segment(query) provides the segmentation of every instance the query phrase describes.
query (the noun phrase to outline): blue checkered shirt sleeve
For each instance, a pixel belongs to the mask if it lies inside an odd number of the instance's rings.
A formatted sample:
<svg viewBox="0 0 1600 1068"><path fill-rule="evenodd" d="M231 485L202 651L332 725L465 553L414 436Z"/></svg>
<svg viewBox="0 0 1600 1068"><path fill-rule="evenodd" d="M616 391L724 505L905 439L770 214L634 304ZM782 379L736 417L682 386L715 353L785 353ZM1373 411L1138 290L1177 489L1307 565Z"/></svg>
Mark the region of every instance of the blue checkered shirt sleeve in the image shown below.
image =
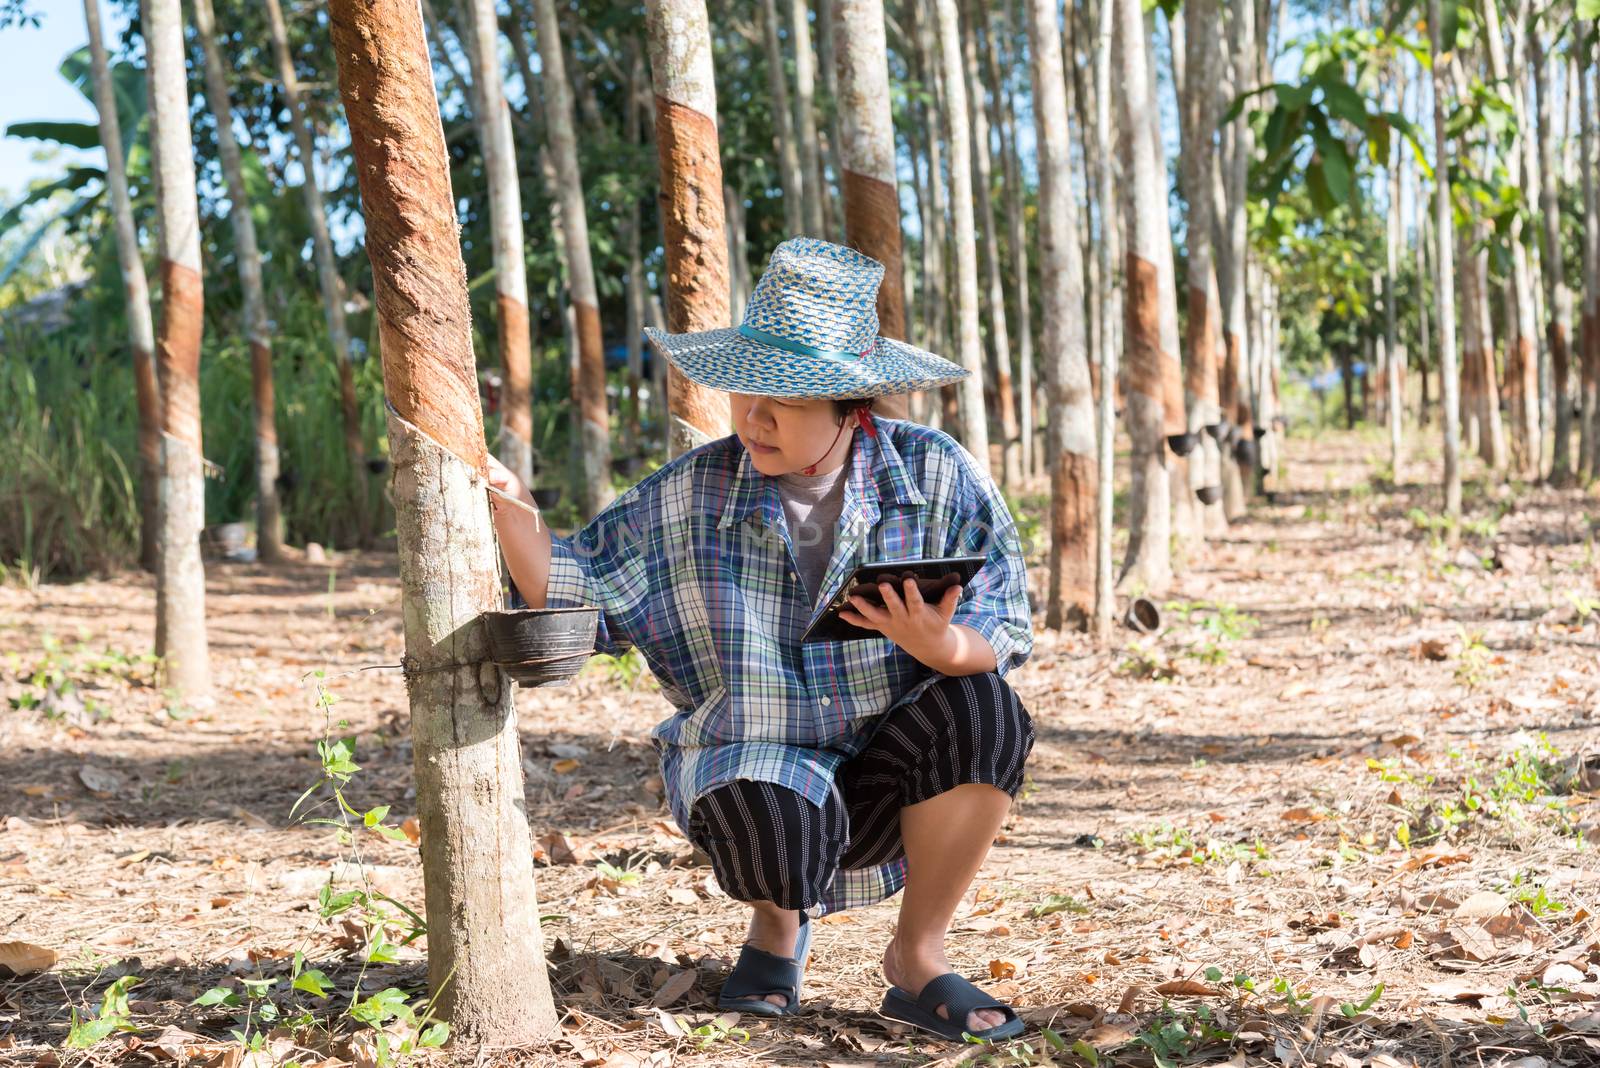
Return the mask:
<svg viewBox="0 0 1600 1068"><path fill-rule="evenodd" d="M1021 539L1003 495L990 477L979 469L970 454L958 446L953 450L959 455L958 526L952 524L944 555L985 555L986 561L965 588L951 622L979 632L994 649L997 673L1002 675L1025 662L1032 652L1033 638Z"/></svg>

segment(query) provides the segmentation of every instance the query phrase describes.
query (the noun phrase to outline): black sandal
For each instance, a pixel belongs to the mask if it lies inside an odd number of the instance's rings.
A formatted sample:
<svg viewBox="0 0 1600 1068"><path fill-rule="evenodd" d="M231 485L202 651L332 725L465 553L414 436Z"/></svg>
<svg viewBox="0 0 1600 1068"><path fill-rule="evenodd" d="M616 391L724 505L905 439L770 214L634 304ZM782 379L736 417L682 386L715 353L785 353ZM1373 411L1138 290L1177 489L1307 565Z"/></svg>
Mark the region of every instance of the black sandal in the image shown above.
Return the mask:
<svg viewBox="0 0 1600 1068"><path fill-rule="evenodd" d="M802 912L793 958L781 957L747 944L741 950L737 963L722 987L717 1004L719 1009L772 1017L795 1015L800 1009L801 984L812 941L812 928L807 915ZM767 995L781 995L787 1000L783 1007L766 1000Z"/></svg>
<svg viewBox="0 0 1600 1068"><path fill-rule="evenodd" d="M880 1011L883 1016L917 1027L951 1041L963 1041L968 1036L981 1041L994 1041L1016 1036L1024 1031L1025 1025L1010 1006L997 1001L960 975L950 972L932 979L916 997L895 986L886 993ZM971 1012L997 1009L1008 1017L1003 1023L979 1032L967 1032L966 1021ZM940 1016L937 1010L943 1005L949 1017Z"/></svg>

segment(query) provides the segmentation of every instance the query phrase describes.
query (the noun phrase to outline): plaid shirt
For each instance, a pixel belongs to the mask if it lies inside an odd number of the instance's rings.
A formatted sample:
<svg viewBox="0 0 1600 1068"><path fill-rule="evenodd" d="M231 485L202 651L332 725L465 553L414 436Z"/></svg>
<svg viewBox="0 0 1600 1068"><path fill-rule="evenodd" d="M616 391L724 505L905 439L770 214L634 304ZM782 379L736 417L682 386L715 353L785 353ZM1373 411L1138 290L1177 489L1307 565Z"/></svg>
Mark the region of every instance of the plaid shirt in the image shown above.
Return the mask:
<svg viewBox="0 0 1600 1068"><path fill-rule="evenodd" d="M1013 520L999 491L963 448L944 433L912 423L878 419L876 439L857 432L834 545L815 606L801 583L776 481L758 472L736 435L708 443L652 473L571 538L553 538L548 606L598 605L602 610L596 649L615 655L633 646L641 652L676 711L653 730L672 813L683 828L698 797L736 779L762 780L785 786L821 806L842 763L863 749L884 712L918 697L937 676L887 639L801 643L800 636L860 563L980 554L988 559L965 589L951 622L976 630L990 642L1001 674L1025 661L1033 647L1022 552ZM904 861L881 868L839 872L819 912L873 903L898 891L904 880Z"/></svg>

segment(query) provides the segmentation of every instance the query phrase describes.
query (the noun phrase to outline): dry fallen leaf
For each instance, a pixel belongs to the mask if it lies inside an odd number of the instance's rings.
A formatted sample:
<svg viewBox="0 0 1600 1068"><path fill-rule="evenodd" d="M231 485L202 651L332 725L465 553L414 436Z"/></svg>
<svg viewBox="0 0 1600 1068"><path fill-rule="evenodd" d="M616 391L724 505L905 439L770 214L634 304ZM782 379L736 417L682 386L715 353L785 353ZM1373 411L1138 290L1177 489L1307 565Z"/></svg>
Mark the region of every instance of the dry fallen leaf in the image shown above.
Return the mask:
<svg viewBox="0 0 1600 1068"><path fill-rule="evenodd" d="M580 765L580 761L572 758L558 759L551 766L552 770L558 774L568 774L576 770Z"/></svg>
<svg viewBox="0 0 1600 1068"><path fill-rule="evenodd" d="M1291 822L1312 822L1326 819L1325 815L1307 806L1297 806L1282 813L1281 819Z"/></svg>
<svg viewBox="0 0 1600 1068"><path fill-rule="evenodd" d="M690 905L698 904L701 899L693 890L685 887L672 887L667 892L668 899L675 904Z"/></svg>
<svg viewBox="0 0 1600 1068"><path fill-rule="evenodd" d="M652 1001L653 1006L659 1009L671 1005L689 992L694 986L698 977L697 971L690 969L673 973L656 993Z"/></svg>
<svg viewBox="0 0 1600 1068"><path fill-rule="evenodd" d="M125 788L126 780L121 774L113 770L90 765L85 765L78 770L78 777L90 792L101 798L110 798L115 796Z"/></svg>
<svg viewBox="0 0 1600 1068"><path fill-rule="evenodd" d="M998 958L990 961L988 967L990 978L998 980L1019 978L1026 974L1027 968L1027 963L1021 959L1013 958Z"/></svg>
<svg viewBox="0 0 1600 1068"><path fill-rule="evenodd" d="M1190 996L1205 997L1218 996L1218 990L1202 982L1191 979L1181 979L1166 982L1158 985L1154 988L1155 992L1164 996Z"/></svg>
<svg viewBox="0 0 1600 1068"><path fill-rule="evenodd" d="M19 977L35 974L47 970L55 964L58 958L56 952L48 948L20 941L0 942L0 973L7 973Z"/></svg>

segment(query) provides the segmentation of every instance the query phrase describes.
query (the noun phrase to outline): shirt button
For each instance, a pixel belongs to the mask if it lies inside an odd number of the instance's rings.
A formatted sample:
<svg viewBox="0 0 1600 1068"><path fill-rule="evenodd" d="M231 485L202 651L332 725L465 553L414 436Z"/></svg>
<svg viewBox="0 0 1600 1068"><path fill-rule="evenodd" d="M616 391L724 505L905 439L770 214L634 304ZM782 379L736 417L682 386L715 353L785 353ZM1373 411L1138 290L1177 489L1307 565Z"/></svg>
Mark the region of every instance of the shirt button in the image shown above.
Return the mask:
<svg viewBox="0 0 1600 1068"><path fill-rule="evenodd" d="M797 572L792 570L788 573L790 580L798 580Z"/></svg>
<svg viewBox="0 0 1600 1068"><path fill-rule="evenodd" d="M819 700L820 706L827 707L831 705L831 697L824 695Z"/></svg>

